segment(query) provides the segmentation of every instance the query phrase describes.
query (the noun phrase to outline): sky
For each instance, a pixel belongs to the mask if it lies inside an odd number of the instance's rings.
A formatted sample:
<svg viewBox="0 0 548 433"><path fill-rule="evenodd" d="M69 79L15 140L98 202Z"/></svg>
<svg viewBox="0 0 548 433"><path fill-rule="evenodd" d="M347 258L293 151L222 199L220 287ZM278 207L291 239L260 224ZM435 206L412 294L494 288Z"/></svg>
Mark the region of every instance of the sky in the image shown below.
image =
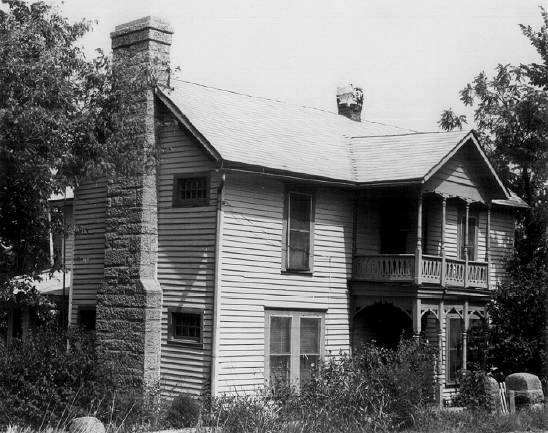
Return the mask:
<svg viewBox="0 0 548 433"><path fill-rule="evenodd" d="M148 15L154 15L170 22L174 29L171 57L172 66L180 66L179 77L185 80L253 95L336 111L336 87L350 83L362 87L365 94L362 118L421 131L437 131L441 111L448 107L469 115L458 99L458 92L481 71L491 73L498 63L520 64L538 60L537 53L522 34L518 23L541 26L540 4L548 8L548 0L329 0L139 0L125 1L103 0L50 0L71 20L89 19L98 21L94 28L81 42L90 58L97 47L110 51L110 33L116 25Z"/></svg>

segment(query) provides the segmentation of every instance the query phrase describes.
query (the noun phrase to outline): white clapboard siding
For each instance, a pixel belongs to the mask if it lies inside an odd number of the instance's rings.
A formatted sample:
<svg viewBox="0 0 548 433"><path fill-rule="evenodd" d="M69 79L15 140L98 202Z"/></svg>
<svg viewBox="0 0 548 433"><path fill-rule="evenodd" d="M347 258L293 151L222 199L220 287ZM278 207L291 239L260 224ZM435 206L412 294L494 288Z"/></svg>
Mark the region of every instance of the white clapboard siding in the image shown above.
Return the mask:
<svg viewBox="0 0 548 433"><path fill-rule="evenodd" d="M490 278L491 288L495 288L497 284L502 283L507 280L505 269L507 260L513 255L515 228L514 217L513 212L497 208L493 208L491 215L490 246L490 251L491 267Z"/></svg>
<svg viewBox="0 0 548 433"><path fill-rule="evenodd" d="M168 116L169 123L159 127L160 166L158 178L158 279L163 291L162 333L161 374L162 392L166 395L174 395L182 393L199 394L207 390L210 382L214 282L215 258L217 193L219 185L219 176L213 171L215 164L202 147L183 129ZM203 348L196 348L167 341L168 307L185 307L202 309L204 313ZM200 173L211 172L209 205L197 207L172 207L174 175Z"/></svg>
<svg viewBox="0 0 548 433"><path fill-rule="evenodd" d="M264 385L264 368L265 308L290 309L297 310L326 309L325 334L325 351L337 354L341 350L349 351L348 296L347 281L350 276L351 266L353 203L353 194L338 189L316 188L314 244L314 270L312 275L300 275L281 272L283 219L284 211L284 183L258 176L246 176L229 173L225 184L223 208L224 216L222 239L222 287L218 363L218 389L219 393L253 391Z"/></svg>
<svg viewBox="0 0 548 433"><path fill-rule="evenodd" d="M74 206L74 261L71 321L73 325L77 324L79 307L95 306L97 290L102 283L104 274L105 224L106 194L106 185L104 180L83 182L75 191Z"/></svg>
<svg viewBox="0 0 548 433"><path fill-rule="evenodd" d="M71 203L64 207L64 214L66 231L65 242L65 252L64 250L65 258L64 256L65 265L68 270L72 269L72 266L74 254L74 225L73 204Z"/></svg>

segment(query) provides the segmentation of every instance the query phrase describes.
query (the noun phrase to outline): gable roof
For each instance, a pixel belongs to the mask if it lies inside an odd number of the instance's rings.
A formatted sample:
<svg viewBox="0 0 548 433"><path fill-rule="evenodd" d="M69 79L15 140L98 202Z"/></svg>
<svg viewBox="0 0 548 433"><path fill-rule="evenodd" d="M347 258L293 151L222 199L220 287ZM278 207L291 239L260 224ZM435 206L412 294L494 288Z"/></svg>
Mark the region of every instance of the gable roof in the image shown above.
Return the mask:
<svg viewBox="0 0 548 433"><path fill-rule="evenodd" d="M421 133L385 124L368 121L356 122L332 112L224 90L185 81L175 80L173 89L157 89L157 95L184 125L188 128L213 156L226 167L234 166L259 168L263 171L276 171L356 184L410 182L423 182L436 171L465 143L472 140L507 199L508 192L492 168L471 131Z"/></svg>

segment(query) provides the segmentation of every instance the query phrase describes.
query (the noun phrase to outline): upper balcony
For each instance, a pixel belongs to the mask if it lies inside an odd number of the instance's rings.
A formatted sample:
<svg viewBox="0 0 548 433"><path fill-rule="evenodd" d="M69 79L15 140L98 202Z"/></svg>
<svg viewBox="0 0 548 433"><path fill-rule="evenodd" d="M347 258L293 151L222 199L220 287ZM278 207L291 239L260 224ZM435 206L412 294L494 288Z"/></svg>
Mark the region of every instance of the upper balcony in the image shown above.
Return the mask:
<svg viewBox="0 0 548 433"><path fill-rule="evenodd" d="M356 242L352 277L353 281L410 283L420 285L435 285L445 287L488 289L490 284L489 244L490 209L483 203L467 201L457 197L449 197L436 194L420 194L417 189L394 188L362 192L358 199L356 222Z"/></svg>
<svg viewBox="0 0 548 433"><path fill-rule="evenodd" d="M377 255L363 255L354 257L353 272L353 279L357 281L385 282L424 283L436 284L442 286L488 288L488 263L484 262L462 260L435 256L421 255L419 267L420 273L417 279L417 257L413 254L379 254Z"/></svg>

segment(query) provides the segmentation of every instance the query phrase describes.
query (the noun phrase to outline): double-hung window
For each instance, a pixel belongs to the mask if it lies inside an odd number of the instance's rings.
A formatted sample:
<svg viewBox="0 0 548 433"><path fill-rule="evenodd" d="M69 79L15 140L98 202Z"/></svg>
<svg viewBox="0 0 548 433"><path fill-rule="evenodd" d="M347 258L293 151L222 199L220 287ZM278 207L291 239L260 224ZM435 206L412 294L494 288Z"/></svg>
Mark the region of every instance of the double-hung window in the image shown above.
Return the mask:
<svg viewBox="0 0 548 433"><path fill-rule="evenodd" d="M466 234L466 219L465 215L459 215L459 237L459 259L464 260L465 258L465 249L467 244L468 248L468 259L472 261L476 260L476 253L478 222L477 216L469 216L468 221L468 238L465 244Z"/></svg>
<svg viewBox="0 0 548 433"><path fill-rule="evenodd" d="M285 270L290 271L309 271L312 269L313 243L314 202L312 194L300 192L291 191L287 193L286 204L286 224L285 247Z"/></svg>
<svg viewBox="0 0 548 433"><path fill-rule="evenodd" d="M457 380L458 371L462 369L463 339L462 340L463 325L463 321L461 317L455 314L451 314L446 317L447 322L446 326L447 330L447 370L446 374L448 383L453 383Z"/></svg>
<svg viewBox="0 0 548 433"><path fill-rule="evenodd" d="M282 311L267 311L265 317L266 334L265 351L265 377L272 386L283 384L298 385L310 378L313 370L323 357L323 344L324 314L320 312Z"/></svg>

